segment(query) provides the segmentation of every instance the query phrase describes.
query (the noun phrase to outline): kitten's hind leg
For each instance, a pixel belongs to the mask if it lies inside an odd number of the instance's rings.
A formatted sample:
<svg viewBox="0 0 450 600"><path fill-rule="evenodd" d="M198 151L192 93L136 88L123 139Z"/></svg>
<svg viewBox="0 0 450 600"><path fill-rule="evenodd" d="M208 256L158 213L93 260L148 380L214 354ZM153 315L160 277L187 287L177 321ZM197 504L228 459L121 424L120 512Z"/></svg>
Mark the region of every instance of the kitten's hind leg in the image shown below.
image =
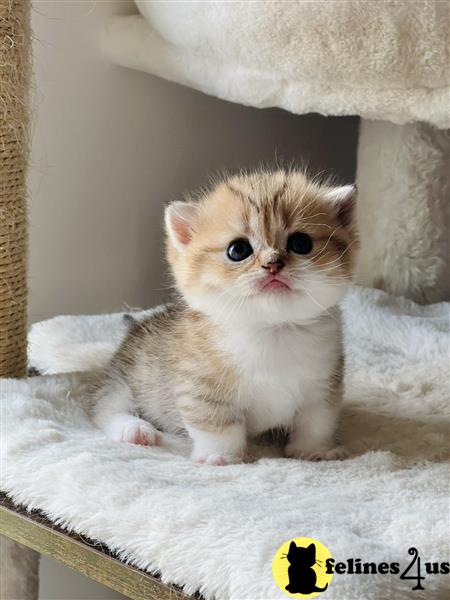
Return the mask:
<svg viewBox="0 0 450 600"><path fill-rule="evenodd" d="M162 443L162 435L151 423L133 414L135 407L130 388L124 381L112 381L99 388L94 395L93 419L96 425L111 439L115 441L147 446L158 445Z"/></svg>

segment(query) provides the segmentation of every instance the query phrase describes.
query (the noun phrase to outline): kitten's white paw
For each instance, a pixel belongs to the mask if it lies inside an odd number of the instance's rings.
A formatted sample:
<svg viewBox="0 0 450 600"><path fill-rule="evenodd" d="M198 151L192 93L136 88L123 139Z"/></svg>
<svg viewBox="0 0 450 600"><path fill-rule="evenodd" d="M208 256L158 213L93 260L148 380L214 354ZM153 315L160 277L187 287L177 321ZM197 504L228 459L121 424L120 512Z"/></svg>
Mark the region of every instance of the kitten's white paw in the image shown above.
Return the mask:
<svg viewBox="0 0 450 600"><path fill-rule="evenodd" d="M161 433L150 423L142 419L128 415L118 415L106 424L103 428L106 435L115 441L147 446L159 445L162 441Z"/></svg>
<svg viewBox="0 0 450 600"><path fill-rule="evenodd" d="M328 461L333 460L344 460L350 456L348 451L342 446L338 446L328 450L308 451L288 446L286 448L286 457L295 458L311 461L317 461L315 462L326 460Z"/></svg>
<svg viewBox="0 0 450 600"><path fill-rule="evenodd" d="M237 423L214 432L201 430L187 425L187 429L193 442L193 449L191 455L191 460L197 463L215 465L221 466L241 462L244 454L246 440L244 423Z"/></svg>
<svg viewBox="0 0 450 600"><path fill-rule="evenodd" d="M192 453L191 458L195 463L200 464L205 464L219 466L223 466L239 462L241 461L237 458L230 455L212 454L200 454Z"/></svg>

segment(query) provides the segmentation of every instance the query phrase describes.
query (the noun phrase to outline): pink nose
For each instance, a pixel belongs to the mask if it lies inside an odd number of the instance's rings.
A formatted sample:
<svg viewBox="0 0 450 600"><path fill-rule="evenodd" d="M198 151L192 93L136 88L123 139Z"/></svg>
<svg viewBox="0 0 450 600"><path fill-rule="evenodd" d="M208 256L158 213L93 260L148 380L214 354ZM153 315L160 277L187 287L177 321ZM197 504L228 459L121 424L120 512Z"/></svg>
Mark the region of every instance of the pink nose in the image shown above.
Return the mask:
<svg viewBox="0 0 450 600"><path fill-rule="evenodd" d="M263 268L269 271L272 275L276 275L278 273L283 269L284 265L284 263L280 260L276 260L278 261L273 261L266 264L267 265L262 265Z"/></svg>

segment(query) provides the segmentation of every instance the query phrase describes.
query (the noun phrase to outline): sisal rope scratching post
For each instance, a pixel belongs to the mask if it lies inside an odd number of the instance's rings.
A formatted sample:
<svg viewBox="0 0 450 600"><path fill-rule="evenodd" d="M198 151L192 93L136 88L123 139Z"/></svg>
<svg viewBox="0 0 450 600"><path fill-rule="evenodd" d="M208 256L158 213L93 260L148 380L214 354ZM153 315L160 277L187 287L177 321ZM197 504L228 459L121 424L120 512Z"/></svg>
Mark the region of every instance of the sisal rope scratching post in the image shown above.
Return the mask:
<svg viewBox="0 0 450 600"><path fill-rule="evenodd" d="M27 136L28 126L27 103L29 72L29 6L26 0L0 0L0 208L0 377L23 377L26 373L26 274L27 228L25 176L27 157Z"/></svg>
<svg viewBox="0 0 450 600"><path fill-rule="evenodd" d="M0 0L0 377L25 377L27 368L26 345L27 263L27 224L26 171L28 155L28 99L30 75L30 6L28 0ZM36 600L38 593L38 554L5 538L1 538L0 569L0 596L2 600Z"/></svg>

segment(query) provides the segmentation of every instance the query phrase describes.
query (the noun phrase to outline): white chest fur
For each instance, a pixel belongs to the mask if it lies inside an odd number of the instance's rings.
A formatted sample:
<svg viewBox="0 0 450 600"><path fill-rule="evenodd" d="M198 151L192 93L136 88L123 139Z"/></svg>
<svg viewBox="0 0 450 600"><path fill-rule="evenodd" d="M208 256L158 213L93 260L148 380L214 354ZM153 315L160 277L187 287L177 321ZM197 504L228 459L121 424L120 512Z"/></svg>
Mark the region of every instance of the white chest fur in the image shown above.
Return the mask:
<svg viewBox="0 0 450 600"><path fill-rule="evenodd" d="M318 394L326 388L339 356L340 348L340 324L338 320L326 317L305 326L289 325L267 328L243 328L228 332L221 340L220 344L223 351L232 358L240 380L237 404L245 411L249 433L256 434L278 426L289 426L295 414L309 403L318 400Z"/></svg>

